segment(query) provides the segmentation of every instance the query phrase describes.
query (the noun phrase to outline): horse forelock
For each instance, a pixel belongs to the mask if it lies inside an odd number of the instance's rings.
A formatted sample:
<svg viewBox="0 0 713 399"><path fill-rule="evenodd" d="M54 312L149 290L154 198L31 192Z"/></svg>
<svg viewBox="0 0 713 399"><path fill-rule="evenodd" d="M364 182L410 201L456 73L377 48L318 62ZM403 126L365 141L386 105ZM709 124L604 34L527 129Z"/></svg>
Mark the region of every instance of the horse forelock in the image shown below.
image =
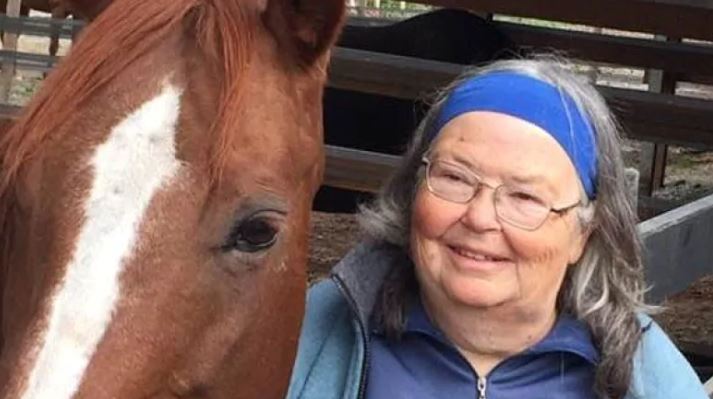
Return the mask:
<svg viewBox="0 0 713 399"><path fill-rule="evenodd" d="M250 50L253 43L253 37L254 31L250 28L259 22L250 18L257 18L257 14L249 14L245 8L241 6L239 2L222 2L215 0L209 0L209 6L201 8L196 18L196 35L200 46L205 54L217 62L217 66L222 70L223 74L219 104L218 116L210 130L214 136L212 140L213 144L210 160L210 175L213 185L219 185L223 171L236 136L232 128L239 116L236 110L241 102L241 88L243 84L244 71L250 59Z"/></svg>
<svg viewBox="0 0 713 399"><path fill-rule="evenodd" d="M210 0L115 0L113 4L85 29L80 40L76 42L69 57L61 63L45 81L42 87L7 133L0 137L0 200L0 234L14 197L13 190L20 169L39 152L48 142L59 139L58 135L72 131L62 128L82 106L88 104L90 99L124 69L155 47L189 19L195 23L194 34L197 42L206 55L206 63L215 65L222 73L219 116L210 130L217 136L213 140L211 174L216 181L225 159L224 153L231 145L230 127L237 116L232 111L240 100L239 92L241 71L248 62L252 33L250 18L258 15L251 15L243 2Z"/></svg>

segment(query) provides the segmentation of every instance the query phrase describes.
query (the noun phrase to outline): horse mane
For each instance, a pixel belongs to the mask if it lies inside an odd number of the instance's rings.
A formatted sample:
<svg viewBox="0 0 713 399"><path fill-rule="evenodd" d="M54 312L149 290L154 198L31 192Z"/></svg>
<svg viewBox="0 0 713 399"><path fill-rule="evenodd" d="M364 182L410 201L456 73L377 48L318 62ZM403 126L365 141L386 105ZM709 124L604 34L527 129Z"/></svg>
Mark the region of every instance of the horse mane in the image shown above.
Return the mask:
<svg viewBox="0 0 713 399"><path fill-rule="evenodd" d="M182 24L183 29L192 31L198 45L206 55L206 62L214 63L223 74L221 85L221 108L211 130L213 146L211 175L219 175L232 135L228 128L237 116L232 112L239 98L240 71L247 63L251 41L251 25L258 22L249 19L259 17L246 12L244 2L213 0L116 0L87 27L73 49L71 55L54 70L10 130L0 137L0 270L3 266L3 242L9 241L11 212L14 207L16 181L23 166L40 152L43 146L72 131L64 126L78 109L87 104L92 97L124 69L156 46Z"/></svg>

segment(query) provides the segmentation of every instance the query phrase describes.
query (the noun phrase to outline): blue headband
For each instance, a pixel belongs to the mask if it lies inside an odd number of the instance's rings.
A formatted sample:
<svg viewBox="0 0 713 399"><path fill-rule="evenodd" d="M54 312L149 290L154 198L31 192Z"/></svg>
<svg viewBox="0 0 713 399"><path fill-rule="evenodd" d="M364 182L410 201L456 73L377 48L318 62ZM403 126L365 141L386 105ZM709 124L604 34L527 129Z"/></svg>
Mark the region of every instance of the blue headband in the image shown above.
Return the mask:
<svg viewBox="0 0 713 399"><path fill-rule="evenodd" d="M588 197L592 200L596 195L597 161L594 130L588 118L576 105L572 98L550 84L535 78L513 72L494 72L472 78L460 84L447 98L435 123L427 134L427 139L431 142L448 122L465 113L476 111L491 111L509 115L531 123L541 128L553 137L565 151L574 165Z"/></svg>

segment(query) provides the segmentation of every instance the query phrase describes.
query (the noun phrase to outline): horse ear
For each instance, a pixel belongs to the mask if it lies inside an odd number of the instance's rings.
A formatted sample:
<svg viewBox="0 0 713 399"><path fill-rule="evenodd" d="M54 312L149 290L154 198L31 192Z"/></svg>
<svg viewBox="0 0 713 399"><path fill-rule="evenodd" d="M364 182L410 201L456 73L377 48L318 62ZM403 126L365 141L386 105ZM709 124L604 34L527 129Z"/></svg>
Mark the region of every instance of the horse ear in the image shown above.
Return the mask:
<svg viewBox="0 0 713 399"><path fill-rule="evenodd" d="M106 9L114 0L59 0L68 6L70 12L79 16L82 18L90 21L94 19Z"/></svg>
<svg viewBox="0 0 713 399"><path fill-rule="evenodd" d="M334 44L341 28L344 19L345 5L345 0L268 0L267 8L264 15L266 25L281 44L297 51L298 56L307 64L312 64Z"/></svg>

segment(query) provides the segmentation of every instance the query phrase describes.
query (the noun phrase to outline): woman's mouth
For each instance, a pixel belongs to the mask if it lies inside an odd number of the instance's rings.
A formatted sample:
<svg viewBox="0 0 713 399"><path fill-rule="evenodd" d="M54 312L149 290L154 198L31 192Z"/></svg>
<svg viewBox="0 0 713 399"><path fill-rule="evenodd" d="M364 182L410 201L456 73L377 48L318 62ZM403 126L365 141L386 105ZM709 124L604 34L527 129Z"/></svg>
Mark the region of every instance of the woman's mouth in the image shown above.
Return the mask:
<svg viewBox="0 0 713 399"><path fill-rule="evenodd" d="M510 262L510 259L496 254L484 252L467 248L460 246L448 246L449 249L455 254L458 265L466 269L485 270L489 270L503 267L505 264Z"/></svg>

